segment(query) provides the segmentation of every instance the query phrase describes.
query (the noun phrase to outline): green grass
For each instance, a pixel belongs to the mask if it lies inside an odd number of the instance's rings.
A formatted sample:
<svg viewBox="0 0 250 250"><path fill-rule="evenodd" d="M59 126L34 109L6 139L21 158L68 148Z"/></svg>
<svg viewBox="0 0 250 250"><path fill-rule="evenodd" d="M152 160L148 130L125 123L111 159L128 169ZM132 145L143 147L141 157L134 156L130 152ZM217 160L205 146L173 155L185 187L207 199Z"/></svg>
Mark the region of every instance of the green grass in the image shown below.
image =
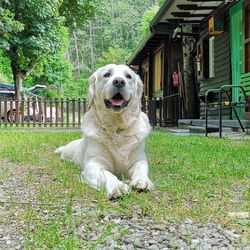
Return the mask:
<svg viewBox="0 0 250 250"><path fill-rule="evenodd" d="M107 200L102 192L93 189L87 185L80 183L80 170L74 164L62 162L53 152L58 146L80 137L81 133L75 131L71 133L21 132L8 131L0 133L0 158L12 162L18 163L26 169L27 175L24 181L27 188L32 187L35 183L38 187L37 197L39 205L28 204L22 218L27 225L26 236L28 245L37 248L77 249L81 245L87 245L90 249L96 246L87 243L76 235L76 228L83 220L99 220L106 214L114 212L120 214L132 214L135 208L141 211L142 216L150 217L158 221L169 219L182 219L189 217L196 221L201 221L219 223L223 226L240 230L249 226L249 221L242 221L228 217L228 212L249 211L250 194L249 190L250 168L250 140L235 140L212 138L207 138L199 136L180 137L162 132L153 132L147 142L146 149L150 166L151 178L155 185L155 190L151 192L141 193L134 191L115 202ZM90 207L89 213L84 212L72 218L72 211L74 204ZM11 174L5 167L0 173L0 177L6 182ZM101 242L110 232L114 225L107 226L106 230L97 242ZM36 182L37 175L45 176L44 181ZM44 209L50 216L44 220ZM91 213L91 207L95 208L96 213ZM37 210L36 206L43 208Z"/></svg>

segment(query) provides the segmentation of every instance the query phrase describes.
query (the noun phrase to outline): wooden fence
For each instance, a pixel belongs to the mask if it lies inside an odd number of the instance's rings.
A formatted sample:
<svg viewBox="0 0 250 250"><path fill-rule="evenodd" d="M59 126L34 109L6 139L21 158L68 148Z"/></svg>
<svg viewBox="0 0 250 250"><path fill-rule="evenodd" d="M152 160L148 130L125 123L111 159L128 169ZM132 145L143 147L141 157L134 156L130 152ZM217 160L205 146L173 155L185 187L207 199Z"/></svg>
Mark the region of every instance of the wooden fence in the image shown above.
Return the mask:
<svg viewBox="0 0 250 250"><path fill-rule="evenodd" d="M65 128L79 128L84 114L88 111L88 100L84 99L50 99L48 100L35 97L36 98L30 98L19 100L3 98L0 102L0 127L14 127L12 126L21 127L42 127ZM173 95L161 98L154 98L146 100L142 100L142 110L148 115L151 126L172 126L178 124L178 119L185 117L182 102L178 94Z"/></svg>
<svg viewBox="0 0 250 250"><path fill-rule="evenodd" d="M142 101L142 110L148 115L149 121L152 127L158 126L160 127L173 126L177 126L178 124L178 120L186 117L183 101L180 97L179 93L171 95L164 97L155 98L151 98Z"/></svg>
<svg viewBox="0 0 250 250"><path fill-rule="evenodd" d="M51 127L74 128L79 128L81 124L81 120L83 116L86 112L88 108L88 101L85 99L48 99L48 100L39 98L29 98L20 100L10 99L5 98L0 101L0 126L9 126L14 127L12 126L31 127Z"/></svg>

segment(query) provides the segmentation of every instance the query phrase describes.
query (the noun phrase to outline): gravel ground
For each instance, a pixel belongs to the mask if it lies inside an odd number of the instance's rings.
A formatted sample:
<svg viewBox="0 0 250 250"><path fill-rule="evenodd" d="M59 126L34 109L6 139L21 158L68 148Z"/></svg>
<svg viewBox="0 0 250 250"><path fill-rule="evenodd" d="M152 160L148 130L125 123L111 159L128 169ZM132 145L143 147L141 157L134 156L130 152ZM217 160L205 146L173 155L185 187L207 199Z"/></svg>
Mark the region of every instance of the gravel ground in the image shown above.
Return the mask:
<svg viewBox="0 0 250 250"><path fill-rule="evenodd" d="M218 225L210 223L196 223L187 217L184 221L171 220L160 224L148 218L142 216L142 212L136 208L131 216L122 216L115 213L102 215L97 218L98 210L94 203L89 207L81 206L75 202L73 208L72 216L75 217L85 214L83 219L77 228L77 234L84 242L82 249L90 248L95 249L152 249L150 250L159 249L240 249L245 250L250 249L242 240L241 235L233 231L223 229ZM48 174L41 169L37 169L36 177L32 186L25 185L24 180L29 176L29 168L5 162L0 164L0 249L24 249L24 230L27 226L25 221L20 219L30 201L37 210L42 210L36 199L40 183L46 180ZM47 215L44 212L45 220ZM66 208L62 206L62 211Z"/></svg>

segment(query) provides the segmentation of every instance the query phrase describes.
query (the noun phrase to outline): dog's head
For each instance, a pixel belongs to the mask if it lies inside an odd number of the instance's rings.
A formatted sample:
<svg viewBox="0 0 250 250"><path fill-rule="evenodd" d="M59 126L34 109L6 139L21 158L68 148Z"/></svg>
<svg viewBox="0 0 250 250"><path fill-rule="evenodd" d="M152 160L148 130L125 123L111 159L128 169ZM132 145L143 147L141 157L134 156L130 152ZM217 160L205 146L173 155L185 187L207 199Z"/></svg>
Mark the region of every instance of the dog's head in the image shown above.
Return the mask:
<svg viewBox="0 0 250 250"><path fill-rule="evenodd" d="M129 67L125 65L120 65L110 64L100 68L90 77L89 82L89 91L90 105L95 104L102 108L109 109L116 112L121 112L131 105L136 102L140 102L141 97L143 89L142 81L139 76L132 71Z"/></svg>

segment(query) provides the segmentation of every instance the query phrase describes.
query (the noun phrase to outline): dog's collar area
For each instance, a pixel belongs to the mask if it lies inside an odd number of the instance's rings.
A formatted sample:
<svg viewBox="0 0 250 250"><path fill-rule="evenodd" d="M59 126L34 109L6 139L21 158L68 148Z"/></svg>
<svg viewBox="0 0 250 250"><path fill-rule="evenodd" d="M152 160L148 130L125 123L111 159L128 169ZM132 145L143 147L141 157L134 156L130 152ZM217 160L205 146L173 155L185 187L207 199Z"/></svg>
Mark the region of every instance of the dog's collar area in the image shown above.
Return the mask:
<svg viewBox="0 0 250 250"><path fill-rule="evenodd" d="M129 101L125 101L120 93L115 94L112 98L108 100L104 100L106 107L106 108L113 109L116 111L118 111L123 108L124 108L128 105Z"/></svg>

